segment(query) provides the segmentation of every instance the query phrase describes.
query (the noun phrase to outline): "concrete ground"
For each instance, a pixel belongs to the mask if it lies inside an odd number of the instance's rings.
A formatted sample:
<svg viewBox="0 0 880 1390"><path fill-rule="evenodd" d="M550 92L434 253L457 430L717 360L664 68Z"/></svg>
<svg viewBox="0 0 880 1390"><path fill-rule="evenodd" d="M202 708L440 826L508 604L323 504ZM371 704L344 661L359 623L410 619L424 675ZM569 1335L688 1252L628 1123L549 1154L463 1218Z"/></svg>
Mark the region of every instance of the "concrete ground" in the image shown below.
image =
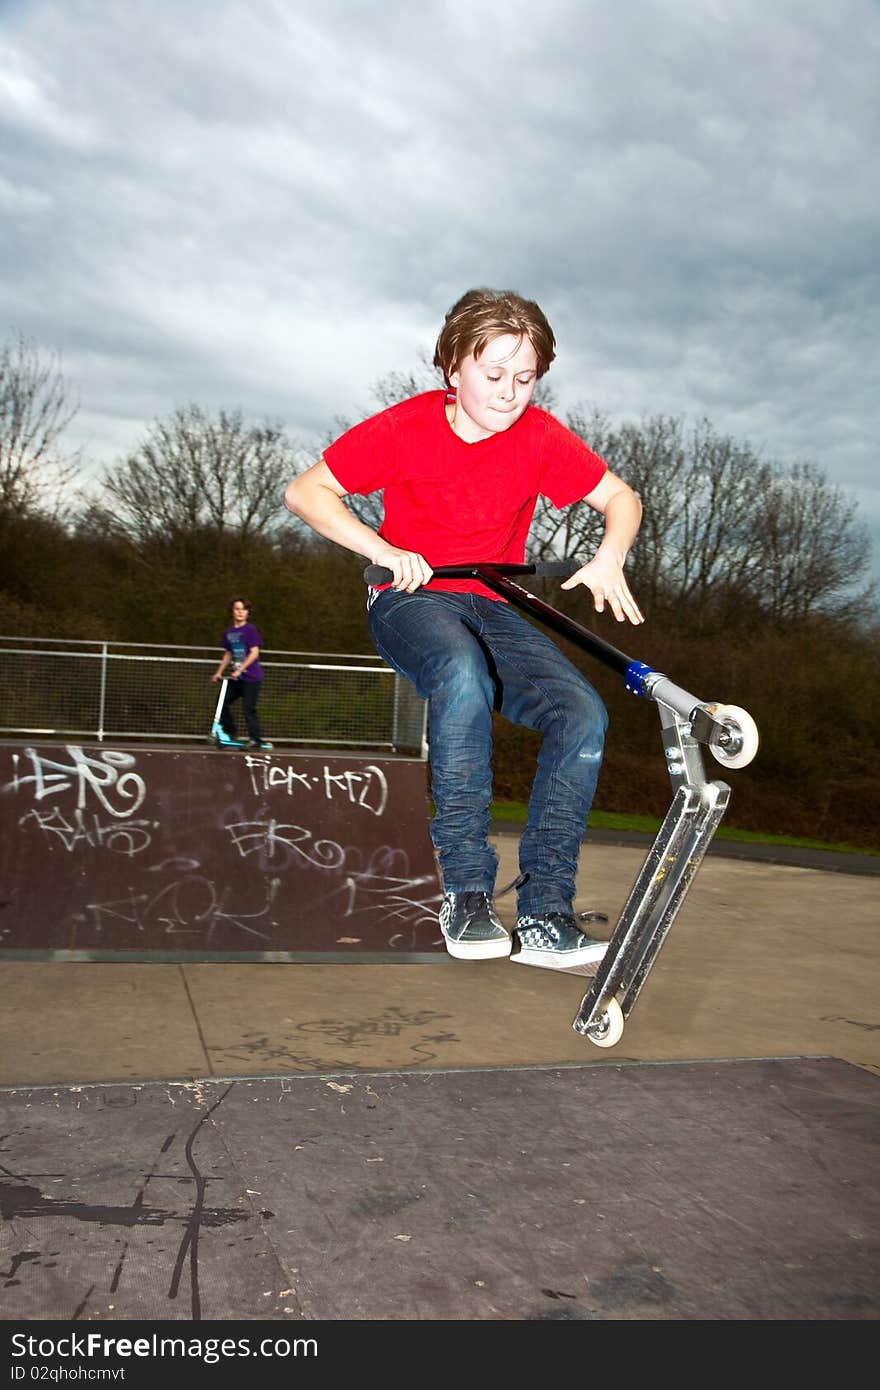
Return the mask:
<svg viewBox="0 0 880 1390"><path fill-rule="evenodd" d="M880 1073L880 1004L877 991L880 917L880 882L869 864L864 873L734 858L710 852L700 869L616 1048L600 1050L570 1027L590 980L498 961L471 965L441 957L431 964L173 964L0 961L4 1006L0 1023L0 1087L142 1081L281 1077L292 1074L520 1067L782 1057L834 1057ZM581 858L576 909L596 908L609 914L609 935L645 856L644 846L588 843ZM516 838L499 830L499 884L516 875ZM512 926L513 894L498 903L504 923Z"/></svg>

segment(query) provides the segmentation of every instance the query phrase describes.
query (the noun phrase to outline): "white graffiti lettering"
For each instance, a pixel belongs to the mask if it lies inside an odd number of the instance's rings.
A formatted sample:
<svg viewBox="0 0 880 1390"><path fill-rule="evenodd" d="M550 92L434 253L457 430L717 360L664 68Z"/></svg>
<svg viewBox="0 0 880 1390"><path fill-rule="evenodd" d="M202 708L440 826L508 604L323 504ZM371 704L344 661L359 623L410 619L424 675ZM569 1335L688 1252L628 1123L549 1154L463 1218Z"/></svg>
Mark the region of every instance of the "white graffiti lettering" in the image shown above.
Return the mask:
<svg viewBox="0 0 880 1390"><path fill-rule="evenodd" d="M5 789L17 792L32 784L35 801L39 801L76 789L76 806L78 810L85 810L89 792L93 794L107 813L119 818L131 816L139 809L146 795L145 780L134 771L136 760L132 754L110 749L102 750L97 757L90 756L81 747L67 744L65 749L71 761L67 763L47 758L30 747L23 750L33 769L33 773L19 774L19 754L13 754L14 776ZM118 804L113 804L108 794L112 791Z"/></svg>
<svg viewBox="0 0 880 1390"><path fill-rule="evenodd" d="M259 758L249 754L244 759L249 772L252 788L255 794L274 788L284 788L288 795L292 795L295 789L307 792L313 791L313 779L308 773L298 771L291 765L283 766L268 758Z"/></svg>
<svg viewBox="0 0 880 1390"><path fill-rule="evenodd" d="M441 895L436 890L436 880L431 874L407 879L384 878L356 873L348 875L331 897L342 894L346 900L342 916L379 915L384 922L406 924L430 924L436 928ZM423 897L417 890L423 890Z"/></svg>
<svg viewBox="0 0 880 1390"><path fill-rule="evenodd" d="M266 881L264 902L255 912L234 911L228 904L233 889L228 885L220 889L208 878L194 875L165 885L155 895L131 893L127 898L86 904L86 912L91 913L91 925L97 936L114 935L121 928L133 928L139 933L154 938L158 928L166 936L198 936L200 946L208 947L219 928L228 927L249 936L270 942L273 932L259 929L256 924L267 917L270 929L276 925L269 916L278 893L280 880L276 878Z"/></svg>
<svg viewBox="0 0 880 1390"><path fill-rule="evenodd" d="M242 858L255 853L260 855L260 866L275 865L281 860L291 862L291 856L300 858L313 867L323 870L339 869L345 862L345 852L338 843L330 840L313 840L311 831L304 827L282 823L271 819L267 821L244 821L225 826Z"/></svg>
<svg viewBox="0 0 880 1390"><path fill-rule="evenodd" d="M301 771L290 765L282 766L275 760L248 755L245 759L254 793L258 795L266 791L282 789L289 794L322 792L327 801L341 796L351 804L358 806L376 816L381 816L387 807L389 791L387 779L381 767L368 764L360 770L347 769L336 773L326 764L317 772Z"/></svg>
<svg viewBox="0 0 880 1390"><path fill-rule="evenodd" d="M381 816L386 808L388 797L388 784L382 769L374 765L367 765L362 772L346 771L340 774L331 774L329 768L325 767L324 772L325 794L330 800L336 788L342 789L351 803L362 807L377 816Z"/></svg>
<svg viewBox="0 0 880 1390"><path fill-rule="evenodd" d="M404 850L393 846L380 846L374 849L364 865L360 849L351 846L345 855L347 872L342 880L323 900L328 903L341 897L343 901L342 916L347 919L356 916L380 916L383 922L412 926L437 928L440 896L435 875L411 875L408 856Z"/></svg>
<svg viewBox="0 0 880 1390"><path fill-rule="evenodd" d="M34 808L18 820L21 827L30 819L34 819L45 835L57 837L68 852L72 852L78 844L85 844L93 848L105 848L114 853L131 857L147 849L151 843L151 832L157 823L146 820L127 820L121 823L101 824L96 814L87 817L78 807L72 814L72 824L57 806L50 811L44 812Z"/></svg>

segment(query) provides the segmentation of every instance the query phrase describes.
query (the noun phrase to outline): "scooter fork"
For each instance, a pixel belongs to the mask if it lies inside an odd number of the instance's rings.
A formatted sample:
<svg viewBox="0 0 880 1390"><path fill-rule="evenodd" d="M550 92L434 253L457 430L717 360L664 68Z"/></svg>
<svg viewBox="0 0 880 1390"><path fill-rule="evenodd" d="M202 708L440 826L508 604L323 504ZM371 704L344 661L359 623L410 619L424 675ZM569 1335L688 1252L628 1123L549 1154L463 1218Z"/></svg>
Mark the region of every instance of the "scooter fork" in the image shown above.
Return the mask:
<svg viewBox="0 0 880 1390"><path fill-rule="evenodd" d="M613 1047L622 1037L624 1022L629 1015L727 807L731 788L722 781L707 781L700 747L691 730L691 722L658 699L667 765L675 792L672 802L631 891L590 987L573 1021L572 1028L599 1047ZM692 709L700 703L692 697L688 697Z"/></svg>

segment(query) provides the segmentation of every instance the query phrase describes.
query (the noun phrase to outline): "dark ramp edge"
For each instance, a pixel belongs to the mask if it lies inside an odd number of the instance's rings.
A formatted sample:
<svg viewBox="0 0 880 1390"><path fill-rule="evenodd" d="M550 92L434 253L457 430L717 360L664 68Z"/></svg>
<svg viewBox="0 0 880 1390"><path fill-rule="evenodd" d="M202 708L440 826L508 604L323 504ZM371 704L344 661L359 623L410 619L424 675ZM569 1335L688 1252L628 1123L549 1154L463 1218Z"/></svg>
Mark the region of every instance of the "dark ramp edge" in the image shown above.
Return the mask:
<svg viewBox="0 0 880 1390"><path fill-rule="evenodd" d="M2 1092L3 1316L9 1320L418 1319L519 1320L876 1319L880 1308L880 1194L876 1180L880 1078L832 1058L291 1078L281 1080L34 1089Z"/></svg>

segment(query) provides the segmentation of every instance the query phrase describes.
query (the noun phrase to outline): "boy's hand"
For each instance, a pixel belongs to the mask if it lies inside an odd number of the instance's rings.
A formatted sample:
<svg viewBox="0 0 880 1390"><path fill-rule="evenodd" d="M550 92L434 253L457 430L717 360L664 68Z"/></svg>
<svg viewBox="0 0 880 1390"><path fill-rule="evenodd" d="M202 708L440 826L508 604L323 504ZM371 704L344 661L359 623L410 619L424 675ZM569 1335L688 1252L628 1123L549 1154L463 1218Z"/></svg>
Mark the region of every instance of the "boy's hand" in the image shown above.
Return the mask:
<svg viewBox="0 0 880 1390"><path fill-rule="evenodd" d="M582 584L591 591L596 612L603 613L607 604L618 622L629 621L637 625L645 620L626 582L622 566L610 557L598 554L561 585L561 589L570 589Z"/></svg>
<svg viewBox="0 0 880 1390"><path fill-rule="evenodd" d="M431 567L421 554L389 546L385 546L370 557L372 563L383 566L391 570L394 576L392 586L395 590L411 593L431 579L433 572Z"/></svg>

